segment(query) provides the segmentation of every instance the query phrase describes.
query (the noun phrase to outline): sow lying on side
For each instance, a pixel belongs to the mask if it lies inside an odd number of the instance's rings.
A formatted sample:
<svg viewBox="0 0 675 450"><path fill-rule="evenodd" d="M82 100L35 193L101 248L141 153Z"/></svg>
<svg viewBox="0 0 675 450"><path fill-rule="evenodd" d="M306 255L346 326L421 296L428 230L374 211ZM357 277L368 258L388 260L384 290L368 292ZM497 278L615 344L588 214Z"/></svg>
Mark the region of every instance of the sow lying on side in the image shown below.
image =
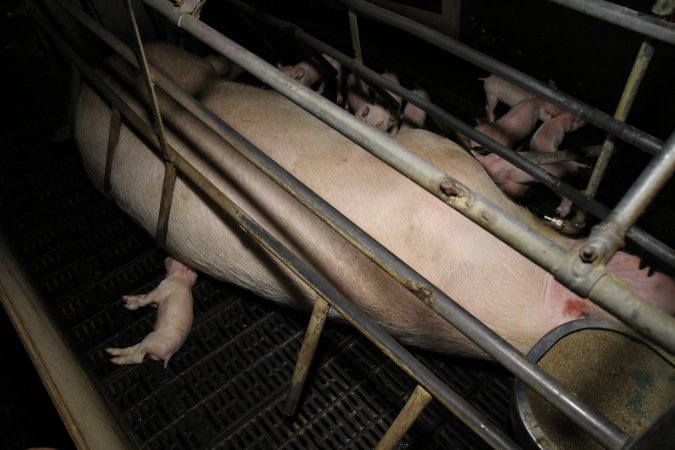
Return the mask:
<svg viewBox="0 0 675 450"><path fill-rule="evenodd" d="M433 196L276 92L219 80L209 64L174 47L158 44L146 48L152 64L186 89L294 175L513 345L525 352L548 331L562 323L586 315L606 315L590 301L580 298L555 281L552 276ZM442 352L474 357L486 357L478 348L324 224L232 149L217 145L217 138L167 97L160 96L169 142L223 191L401 342ZM314 293L241 231L233 221L217 213L179 177L176 184L166 249L176 258L192 268L246 288L267 299L301 308L311 307ZM155 234L163 175L163 162L130 130L123 126L112 165L111 187L117 204L151 234ZM424 130L404 130L395 139L506 210L568 247L574 243L554 234L502 194L477 161L452 141ZM111 108L92 90L84 86L78 103L75 136L87 174L98 187L102 186ZM659 273L647 278L647 270L638 270L638 259L622 253L613 259L609 269L644 297L673 313L675 309L675 281ZM144 93L144 85L127 63L114 56L100 72L143 116L148 117L145 107L131 97L123 85ZM166 360L170 354L153 356Z"/></svg>

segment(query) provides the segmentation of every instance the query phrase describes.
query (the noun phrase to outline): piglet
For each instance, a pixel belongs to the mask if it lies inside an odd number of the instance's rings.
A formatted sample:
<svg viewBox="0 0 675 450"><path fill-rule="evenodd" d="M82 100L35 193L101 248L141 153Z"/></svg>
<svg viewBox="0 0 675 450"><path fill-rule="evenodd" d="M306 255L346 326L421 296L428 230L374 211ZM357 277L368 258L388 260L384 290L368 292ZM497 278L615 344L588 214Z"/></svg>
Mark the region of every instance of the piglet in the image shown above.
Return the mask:
<svg viewBox="0 0 675 450"><path fill-rule="evenodd" d="M485 78L478 78L484 82L484 89L486 97L486 104L485 108L489 122L495 121L494 111L497 105L500 101L510 106L514 106L524 100L536 98L536 95L524 89L494 75L491 75ZM541 99L538 112L538 118L543 121L549 120L560 112L560 108L553 104L545 100ZM553 80L549 80L549 86L555 87Z"/></svg>
<svg viewBox="0 0 675 450"><path fill-rule="evenodd" d="M284 66L278 65L280 71L302 85L312 87L317 81L322 80L318 87L317 92L322 95L326 87L326 80L321 79L324 78L324 73L317 63L313 61L303 61L294 65L290 65ZM338 83L341 78L341 63L328 55L322 53L322 57L337 71L337 77ZM343 101L340 89L338 89L337 98L337 103L341 105Z"/></svg>
<svg viewBox="0 0 675 450"><path fill-rule="evenodd" d="M524 99L513 107L503 116L498 120L494 122L483 122L478 124L475 128L490 137L494 140L508 147L512 147L517 142L529 134L534 128L537 121L537 117L541 102L541 99ZM470 146L473 149L481 145L472 140Z"/></svg>
<svg viewBox="0 0 675 450"><path fill-rule="evenodd" d="M488 174L502 191L511 198L515 200L523 196L529 188L529 184L537 182L532 176L513 165L494 153L486 155L482 155L472 150L471 152L479 161L483 166ZM581 170L589 167L584 164L573 161L562 161L554 163L544 164L540 167L556 177L561 178L568 175L577 175ZM556 210L558 216L563 218L567 216L571 210L572 202L563 196L561 203ZM524 156L535 152L519 152Z"/></svg>
<svg viewBox="0 0 675 450"><path fill-rule="evenodd" d="M564 111L552 119L542 124L533 135L530 141L530 149L535 151L546 152L553 152L558 150L558 147L564 138L565 134L576 130L585 124L585 121L569 112Z"/></svg>
<svg viewBox="0 0 675 450"><path fill-rule="evenodd" d="M347 101L349 108L359 120L371 126L393 135L397 133L399 128L399 111L369 100L369 91L368 86L353 73L348 76L348 83ZM390 72L386 72L382 75L397 83L399 78L394 74ZM394 94L390 93L398 103L400 101L400 97Z"/></svg>
<svg viewBox="0 0 675 450"><path fill-rule="evenodd" d="M140 307L152 304L158 308L157 318L153 331L146 336L142 342L127 348L108 348L104 349L114 357L110 360L115 364L137 364L142 362L147 354L153 360L163 360L165 369L171 357L183 344L191 328L193 317L193 300L191 290L197 278L196 272L178 261L171 258L166 258L165 263L167 270L167 275L157 288L145 295L129 296L123 296L124 306L130 310L135 310Z"/></svg>

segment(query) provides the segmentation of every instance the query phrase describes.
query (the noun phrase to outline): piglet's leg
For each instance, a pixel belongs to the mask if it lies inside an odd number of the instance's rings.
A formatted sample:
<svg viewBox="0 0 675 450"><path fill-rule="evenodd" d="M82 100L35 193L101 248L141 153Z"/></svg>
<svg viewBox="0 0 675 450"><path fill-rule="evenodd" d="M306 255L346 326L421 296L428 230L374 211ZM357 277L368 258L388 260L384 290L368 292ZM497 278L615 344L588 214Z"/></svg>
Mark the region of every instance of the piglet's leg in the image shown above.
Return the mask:
<svg viewBox="0 0 675 450"><path fill-rule="evenodd" d="M119 365L134 364L138 364L144 361L146 353L142 348L142 343L139 343L133 346L125 348L106 348L105 351L112 356L111 362Z"/></svg>
<svg viewBox="0 0 675 450"><path fill-rule="evenodd" d="M147 294L139 295L128 295L122 296L122 300L124 304L124 307L130 310L135 310L141 307L151 304L157 303L157 300L159 287Z"/></svg>

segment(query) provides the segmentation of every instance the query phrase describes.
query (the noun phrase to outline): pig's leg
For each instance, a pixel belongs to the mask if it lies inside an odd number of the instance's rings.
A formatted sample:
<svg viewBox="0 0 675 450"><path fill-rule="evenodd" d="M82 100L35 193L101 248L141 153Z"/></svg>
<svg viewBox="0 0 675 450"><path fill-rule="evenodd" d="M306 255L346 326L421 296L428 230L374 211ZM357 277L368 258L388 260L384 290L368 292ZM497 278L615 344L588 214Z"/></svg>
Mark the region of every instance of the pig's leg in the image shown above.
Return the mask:
<svg viewBox="0 0 675 450"><path fill-rule="evenodd" d="M146 353L143 349L144 341L133 346L125 348L106 348L105 350L108 354L112 355L111 362L118 365L139 364L144 360Z"/></svg>
<svg viewBox="0 0 675 450"><path fill-rule="evenodd" d="M159 285L156 289L147 294L137 295L128 295L122 296L123 303L125 308L131 310L135 310L141 307L146 306L150 304L156 304L158 299L160 286Z"/></svg>
<svg viewBox="0 0 675 450"><path fill-rule="evenodd" d="M561 197L561 202L559 206L557 207L556 212L560 218L564 218L568 216L571 211L571 210L573 203L571 200L565 197Z"/></svg>

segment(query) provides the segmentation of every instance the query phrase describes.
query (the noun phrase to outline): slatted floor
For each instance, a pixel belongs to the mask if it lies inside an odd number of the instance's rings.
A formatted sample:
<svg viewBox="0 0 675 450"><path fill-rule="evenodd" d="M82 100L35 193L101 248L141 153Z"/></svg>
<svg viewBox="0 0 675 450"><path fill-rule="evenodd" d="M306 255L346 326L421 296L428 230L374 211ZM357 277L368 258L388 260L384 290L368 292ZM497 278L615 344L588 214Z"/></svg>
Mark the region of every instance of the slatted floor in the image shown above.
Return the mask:
<svg viewBox="0 0 675 450"><path fill-rule="evenodd" d="M89 183L80 166L78 155L72 143L54 144L40 131L4 140L0 157L0 224L59 322L67 329L78 352L141 449L250 448L342 448L369 449L374 447L404 404L415 383L365 339L346 326L330 324L324 335L296 416L288 418L282 414L283 401L309 316L271 304L235 287L201 275L194 289L195 309L194 327L181 351L172 358L166 370L159 362L147 361L140 365L120 367L111 364L103 350L106 346L126 346L138 342L151 330L156 313L152 307L129 312L121 306L121 294L149 292L163 278L163 252L154 247L152 240ZM508 411L512 378L494 365L451 359L427 352L415 352L435 372L510 435ZM399 448L484 449L483 442L434 401L406 435Z"/></svg>

